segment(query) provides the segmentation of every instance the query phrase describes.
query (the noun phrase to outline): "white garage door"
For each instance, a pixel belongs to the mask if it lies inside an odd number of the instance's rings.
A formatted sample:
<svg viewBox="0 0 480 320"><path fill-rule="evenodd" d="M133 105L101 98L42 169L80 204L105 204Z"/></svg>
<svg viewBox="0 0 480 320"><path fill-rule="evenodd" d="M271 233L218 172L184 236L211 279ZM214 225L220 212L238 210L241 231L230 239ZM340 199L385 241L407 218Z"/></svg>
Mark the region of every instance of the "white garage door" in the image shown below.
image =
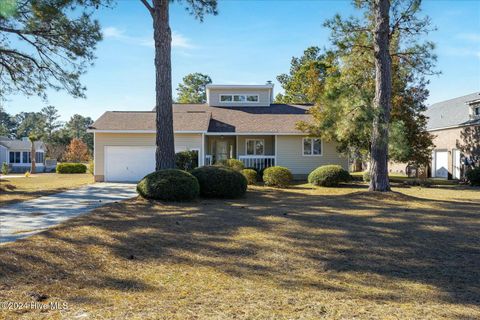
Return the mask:
<svg viewBox="0 0 480 320"><path fill-rule="evenodd" d="M443 178L448 178L448 152L446 151L435 151L434 160L434 167L433 165L434 171L434 177Z"/></svg>
<svg viewBox="0 0 480 320"><path fill-rule="evenodd" d="M155 147L125 146L105 146L105 181L116 182L136 182L142 179L146 175L154 171L155 167Z"/></svg>

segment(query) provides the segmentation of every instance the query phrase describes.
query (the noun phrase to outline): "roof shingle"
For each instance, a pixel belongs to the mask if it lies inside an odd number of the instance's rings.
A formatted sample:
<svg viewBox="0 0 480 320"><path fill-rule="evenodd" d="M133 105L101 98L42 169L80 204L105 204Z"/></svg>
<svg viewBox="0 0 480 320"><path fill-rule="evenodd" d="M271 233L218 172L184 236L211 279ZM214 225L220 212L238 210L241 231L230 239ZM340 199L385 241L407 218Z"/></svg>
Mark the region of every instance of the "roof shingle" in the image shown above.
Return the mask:
<svg viewBox="0 0 480 320"><path fill-rule="evenodd" d="M298 121L307 121L311 118L307 112L310 106L296 105L273 104L269 107L211 107L204 104L174 104L173 109L174 131L194 131L252 133L298 133L301 132L295 128ZM155 112L106 112L90 127L95 130L155 130Z"/></svg>

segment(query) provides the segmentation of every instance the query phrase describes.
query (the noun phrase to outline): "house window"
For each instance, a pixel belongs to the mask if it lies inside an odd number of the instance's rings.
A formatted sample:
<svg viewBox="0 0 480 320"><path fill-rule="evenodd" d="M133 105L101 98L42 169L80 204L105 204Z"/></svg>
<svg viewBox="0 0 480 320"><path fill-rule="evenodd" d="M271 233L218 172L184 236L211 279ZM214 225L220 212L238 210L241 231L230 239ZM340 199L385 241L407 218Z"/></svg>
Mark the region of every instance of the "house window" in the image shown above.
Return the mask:
<svg viewBox="0 0 480 320"><path fill-rule="evenodd" d="M31 161L31 156L30 158L31 153L29 152L22 152L22 163L30 163Z"/></svg>
<svg viewBox="0 0 480 320"><path fill-rule="evenodd" d="M264 140L262 139L247 139L246 142L246 154L249 155L264 155Z"/></svg>
<svg viewBox="0 0 480 320"><path fill-rule="evenodd" d="M227 103L232 102L236 102L245 103L243 102L250 103L255 103L259 101L259 95L238 94L224 94L220 95L220 102L227 102Z"/></svg>
<svg viewBox="0 0 480 320"><path fill-rule="evenodd" d="M36 154L35 159L36 163L43 163L44 161L44 153L42 152L36 152Z"/></svg>
<svg viewBox="0 0 480 320"><path fill-rule="evenodd" d="M321 139L317 138L303 138L303 155L306 156L318 156L322 154L322 146Z"/></svg>
<svg viewBox="0 0 480 320"><path fill-rule="evenodd" d="M9 162L12 163L21 163L21 152L10 152L9 155Z"/></svg>
<svg viewBox="0 0 480 320"><path fill-rule="evenodd" d="M233 96L231 95L220 95L220 101L223 102L232 102L233 100Z"/></svg>
<svg viewBox="0 0 480 320"><path fill-rule="evenodd" d="M474 108L474 112L475 116L480 116L480 106L478 106Z"/></svg>

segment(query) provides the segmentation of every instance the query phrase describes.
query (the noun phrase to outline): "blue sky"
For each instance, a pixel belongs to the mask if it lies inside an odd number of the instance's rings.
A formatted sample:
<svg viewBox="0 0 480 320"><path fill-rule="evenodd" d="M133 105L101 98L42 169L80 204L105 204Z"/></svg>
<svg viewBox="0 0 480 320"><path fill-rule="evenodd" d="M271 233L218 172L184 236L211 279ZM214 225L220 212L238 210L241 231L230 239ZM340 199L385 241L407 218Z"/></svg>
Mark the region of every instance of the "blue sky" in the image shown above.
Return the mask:
<svg viewBox="0 0 480 320"><path fill-rule="evenodd" d="M193 72L202 72L211 76L214 83L229 84L262 84L269 80L274 80L276 93L282 90L276 80L278 74L288 72L291 57L301 55L304 49L312 45L329 47L329 32L322 23L336 13L346 16L356 14L350 1L234 1L219 0L219 16L207 16L203 23L196 21L178 4L173 5L171 11L171 26L173 33L172 65L174 91L184 75ZM13 114L23 111L38 111L47 104L55 105L65 121L76 112L95 119L107 110L151 110L154 105L154 77L152 27L151 19L139 0L119 0L116 7L99 11L97 15L104 31L105 38L98 46L96 63L81 80L88 89L86 99L73 99L64 92L50 92L47 103L35 97L11 96L5 104L7 111ZM437 68L442 74L431 78L429 104L480 90L480 0L459 1L431 0L423 3L423 12L429 15L438 30L429 35L429 39L436 43L438 59Z"/></svg>

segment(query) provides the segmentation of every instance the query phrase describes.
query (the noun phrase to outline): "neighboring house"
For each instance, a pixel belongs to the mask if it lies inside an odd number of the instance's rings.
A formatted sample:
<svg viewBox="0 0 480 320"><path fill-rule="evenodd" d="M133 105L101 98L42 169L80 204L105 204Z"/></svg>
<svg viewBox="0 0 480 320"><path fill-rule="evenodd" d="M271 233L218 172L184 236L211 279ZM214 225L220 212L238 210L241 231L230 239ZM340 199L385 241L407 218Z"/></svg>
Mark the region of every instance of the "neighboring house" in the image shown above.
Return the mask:
<svg viewBox="0 0 480 320"><path fill-rule="evenodd" d="M468 95L433 104L428 109L426 113L429 118L427 130L435 136L433 141L435 146L432 154L431 169L431 177L460 179L463 175L466 167L479 164L478 154L474 155L469 152L462 153L461 146L469 145L465 149L472 150L480 148L479 136L474 136L474 130L480 130L480 92L476 92Z"/></svg>
<svg viewBox="0 0 480 320"><path fill-rule="evenodd" d="M7 137L0 137L0 166L4 163L8 164L12 172L25 172L30 170L31 162L31 141L27 138L23 138L20 140L14 140ZM45 153L45 144L41 141L36 141L35 144L36 153L35 157L36 165L38 171L44 171Z"/></svg>
<svg viewBox="0 0 480 320"><path fill-rule="evenodd" d="M296 178L304 177L318 166L329 164L338 164L347 169L349 160L337 152L335 143L308 137L296 128L297 121L307 121L312 118L307 113L309 106L298 105L273 104L273 84L266 85L208 85L206 89L207 95L207 104L173 104L173 115L175 151L191 150L199 152L199 165L209 165L223 159L236 158L242 161L246 167L254 167L260 169L275 165L284 166L290 169ZM155 111L135 112L107 111L88 130L94 133L94 173L96 181L139 181L144 175L155 170Z"/></svg>

